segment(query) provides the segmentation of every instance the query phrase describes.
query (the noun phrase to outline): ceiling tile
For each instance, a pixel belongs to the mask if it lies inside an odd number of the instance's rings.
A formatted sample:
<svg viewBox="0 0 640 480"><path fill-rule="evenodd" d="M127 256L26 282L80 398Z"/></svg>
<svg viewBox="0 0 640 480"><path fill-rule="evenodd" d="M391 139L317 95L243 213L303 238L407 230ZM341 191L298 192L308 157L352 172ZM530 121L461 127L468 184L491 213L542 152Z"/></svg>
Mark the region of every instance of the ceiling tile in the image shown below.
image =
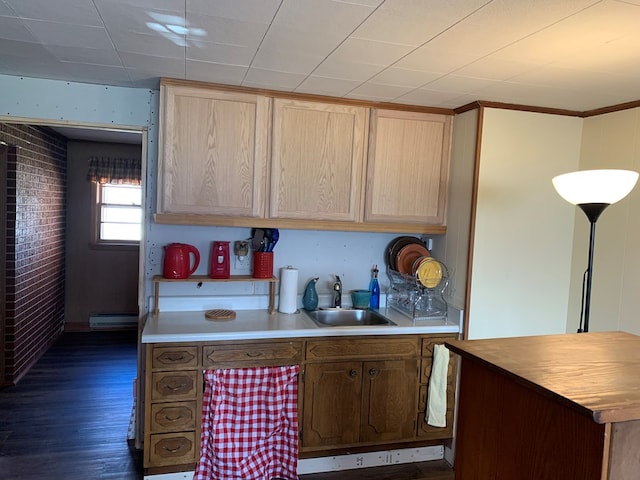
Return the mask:
<svg viewBox="0 0 640 480"><path fill-rule="evenodd" d="M249 66L256 51L252 48L237 45L221 44L191 40L187 48L186 53L187 59L192 60L208 62L212 63L229 64Z"/></svg>
<svg viewBox="0 0 640 480"><path fill-rule="evenodd" d="M289 91L293 90L304 80L305 76L303 75L286 72L275 71L256 68L250 68L241 84L245 86L257 88L264 88Z"/></svg>
<svg viewBox="0 0 640 480"><path fill-rule="evenodd" d="M92 26L63 24L54 22L35 20L25 20L24 24L38 41L44 44L73 47L78 45L79 38L84 47L88 48L103 49L107 49L112 47L111 39L104 28Z"/></svg>
<svg viewBox="0 0 640 480"><path fill-rule="evenodd" d="M459 93L452 92L434 91L426 89L415 89L400 97L399 97L393 101L404 104L427 105L439 105L450 100L460 97Z"/></svg>
<svg viewBox="0 0 640 480"><path fill-rule="evenodd" d="M161 57L178 58L184 58L185 52L184 45L186 41L182 36L170 35L162 36L123 31L111 31L111 37L115 45L119 51L137 53Z"/></svg>
<svg viewBox="0 0 640 480"><path fill-rule="evenodd" d="M54 1L48 0L5 0L18 15L26 19L45 19L50 22L54 22L90 26L102 26L102 22L93 2L86 0L58 0Z"/></svg>
<svg viewBox="0 0 640 480"><path fill-rule="evenodd" d="M378 74L384 67L376 65L348 62L339 60L329 57L313 71L313 74L320 76L364 82Z"/></svg>
<svg viewBox="0 0 640 480"><path fill-rule="evenodd" d="M363 63L386 66L395 62L413 50L411 46L367 40L355 38L348 38L331 54L331 58L346 62L352 62Z"/></svg>
<svg viewBox="0 0 640 480"><path fill-rule="evenodd" d="M106 84L117 85L127 85L129 82L129 77L125 68L100 65L93 65L69 62L64 62L64 68L76 78L80 81L90 81L94 78L103 78Z"/></svg>
<svg viewBox="0 0 640 480"><path fill-rule="evenodd" d="M153 33L159 29L162 31L166 30L181 34L184 33L185 25L184 13L165 10L137 7L105 0L95 0L101 16L107 28L142 33Z"/></svg>
<svg viewBox="0 0 640 480"><path fill-rule="evenodd" d="M268 24L259 24L199 14L195 15L187 15L187 38L199 39L208 42L251 47L257 49L264 37L268 27Z"/></svg>
<svg viewBox="0 0 640 480"><path fill-rule="evenodd" d="M494 80L463 76L454 74L448 74L450 75L443 76L422 87L433 91L454 92L458 94L471 93L476 92L490 85L493 85L500 82Z"/></svg>
<svg viewBox="0 0 640 480"><path fill-rule="evenodd" d="M120 54L123 65L131 71L139 71L149 73L153 73L159 76L167 76L184 75L185 67L185 63L184 59L161 57L128 52L123 52Z"/></svg>
<svg viewBox="0 0 640 480"><path fill-rule="evenodd" d="M404 87L389 85L384 85L368 82L359 86L347 94L347 97L354 98L360 98L364 99L368 97L378 100L390 101L394 99L402 96L408 93L413 89L409 87Z"/></svg>
<svg viewBox="0 0 640 480"><path fill-rule="evenodd" d="M439 0L387 0L351 35L356 38L418 46L423 44L448 28L488 2L488 0L463 0L455 2L443 2Z"/></svg>
<svg viewBox="0 0 640 480"><path fill-rule="evenodd" d="M456 74L482 79L505 80L533 69L539 67L538 63L516 60L509 60L487 56L455 70Z"/></svg>
<svg viewBox="0 0 640 480"><path fill-rule="evenodd" d="M268 31L253 61L253 66L269 70L285 71L302 74L308 74L333 51L342 39L334 35L324 34L310 35L304 31L287 27L272 27ZM287 54L283 55L286 50Z"/></svg>
<svg viewBox="0 0 640 480"><path fill-rule="evenodd" d="M191 60L186 60L186 78L201 81L224 84L235 85L240 85L249 67L210 63Z"/></svg>
<svg viewBox="0 0 640 480"><path fill-rule="evenodd" d="M184 12L185 8L185 0L92 0L96 3L117 3L135 7L146 8L152 10L169 10L175 12Z"/></svg>
<svg viewBox="0 0 640 480"><path fill-rule="evenodd" d="M477 56L461 52L452 52L439 49L434 49L427 45L419 48L413 51L394 64L395 67L427 72L440 72L444 73L455 70L471 63L477 60Z"/></svg>
<svg viewBox="0 0 640 480"><path fill-rule="evenodd" d="M70 62L114 66L123 66L118 53L113 49L103 50L79 47L71 47L49 46L47 48L57 59L63 62Z"/></svg>
<svg viewBox="0 0 640 480"><path fill-rule="evenodd" d="M36 42L37 40L33 35L20 20L13 17L0 16L0 39L30 42Z"/></svg>
<svg viewBox="0 0 640 480"><path fill-rule="evenodd" d="M308 32L317 32L345 37L349 35L375 10L371 7L351 3L328 0L284 0L273 22L274 26L294 28Z"/></svg>
<svg viewBox="0 0 640 480"><path fill-rule="evenodd" d="M308 77L296 88L295 92L308 93L316 93L322 95L341 97L360 85L358 81L324 77L313 75Z"/></svg>
<svg viewBox="0 0 640 480"><path fill-rule="evenodd" d="M226 18L252 23L257 23L270 24L272 21L280 5L281 0L217 0L213 1L209 0L185 0L187 16L191 14L201 14Z"/></svg>
<svg viewBox="0 0 640 480"><path fill-rule="evenodd" d="M441 73L412 70L394 67L390 67L382 71L371 79L371 82L378 84L417 88L443 75Z"/></svg>

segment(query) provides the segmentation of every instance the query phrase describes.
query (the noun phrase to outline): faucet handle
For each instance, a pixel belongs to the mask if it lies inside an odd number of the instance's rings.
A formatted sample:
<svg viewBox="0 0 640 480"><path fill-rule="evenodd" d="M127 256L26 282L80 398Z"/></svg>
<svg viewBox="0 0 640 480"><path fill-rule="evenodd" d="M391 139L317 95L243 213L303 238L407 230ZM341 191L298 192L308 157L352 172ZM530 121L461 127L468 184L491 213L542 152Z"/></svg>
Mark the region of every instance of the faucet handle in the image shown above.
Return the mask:
<svg viewBox="0 0 640 480"><path fill-rule="evenodd" d="M335 275L336 279L335 284L334 282L333 288L334 290L338 291L342 289L342 284L339 275Z"/></svg>

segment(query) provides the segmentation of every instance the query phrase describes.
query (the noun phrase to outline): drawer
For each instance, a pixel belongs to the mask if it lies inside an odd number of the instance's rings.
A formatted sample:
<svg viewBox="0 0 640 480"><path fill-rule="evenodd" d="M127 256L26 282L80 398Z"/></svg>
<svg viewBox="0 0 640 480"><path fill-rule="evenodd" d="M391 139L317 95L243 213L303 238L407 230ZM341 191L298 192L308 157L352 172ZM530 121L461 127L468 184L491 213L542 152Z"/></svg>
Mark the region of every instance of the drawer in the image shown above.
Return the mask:
<svg viewBox="0 0 640 480"><path fill-rule="evenodd" d="M152 433L163 432L173 432L189 430L195 430L197 414L196 405L196 401L191 401L187 402L183 402L161 403L151 404L151 422L150 429Z"/></svg>
<svg viewBox="0 0 640 480"><path fill-rule="evenodd" d="M262 343L256 343L237 345L205 345L203 348L203 362L205 368L236 368L256 366L291 365L302 363L303 342L264 342Z"/></svg>
<svg viewBox="0 0 640 480"><path fill-rule="evenodd" d="M372 359L379 358L391 359L401 357L416 357L418 354L418 339L414 337L403 337L391 335L383 339L377 338L346 338L308 341L306 354L307 360L344 359L354 360L372 358Z"/></svg>
<svg viewBox="0 0 640 480"><path fill-rule="evenodd" d="M195 400L197 393L198 371L180 371L178 372L152 372L151 400ZM202 381L202 375L200 375L200 381Z"/></svg>
<svg viewBox="0 0 640 480"><path fill-rule="evenodd" d="M428 385L421 385L419 391L418 407L418 411L422 412L426 411L427 398L428 394ZM454 385L450 383L447 386L447 410L452 409L455 403Z"/></svg>
<svg viewBox="0 0 640 480"><path fill-rule="evenodd" d="M160 347L153 347L152 356L152 369L167 369L190 368L196 368L198 364L198 359L197 354L198 350L198 346L164 346Z"/></svg>
<svg viewBox="0 0 640 480"><path fill-rule="evenodd" d="M149 457L149 466L154 466L175 465L193 463L197 461L195 452L199 451L199 444L197 445L195 439L195 432L187 432L163 434L155 434L150 436Z"/></svg>
<svg viewBox="0 0 640 480"><path fill-rule="evenodd" d="M421 356L429 357L433 357L433 349L436 344L444 344L446 341L458 339L458 334L451 334L449 335L443 335L423 337L422 340Z"/></svg>
<svg viewBox="0 0 640 480"><path fill-rule="evenodd" d="M420 364L420 383L426 384L429 380L431 374L432 364L432 358L422 358ZM455 384L456 362L456 357L451 354L450 358L447 371L447 381L449 385Z"/></svg>

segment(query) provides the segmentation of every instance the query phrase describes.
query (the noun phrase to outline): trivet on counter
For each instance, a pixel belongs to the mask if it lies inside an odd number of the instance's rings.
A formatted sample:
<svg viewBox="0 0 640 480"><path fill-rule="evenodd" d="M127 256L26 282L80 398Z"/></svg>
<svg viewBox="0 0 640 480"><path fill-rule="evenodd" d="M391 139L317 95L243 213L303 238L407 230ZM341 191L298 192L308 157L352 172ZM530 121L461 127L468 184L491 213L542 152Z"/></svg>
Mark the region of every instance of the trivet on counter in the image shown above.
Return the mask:
<svg viewBox="0 0 640 480"><path fill-rule="evenodd" d="M205 313L205 317L210 320L228 320L236 318L236 312L232 310L224 309L215 309L211 310L207 310Z"/></svg>

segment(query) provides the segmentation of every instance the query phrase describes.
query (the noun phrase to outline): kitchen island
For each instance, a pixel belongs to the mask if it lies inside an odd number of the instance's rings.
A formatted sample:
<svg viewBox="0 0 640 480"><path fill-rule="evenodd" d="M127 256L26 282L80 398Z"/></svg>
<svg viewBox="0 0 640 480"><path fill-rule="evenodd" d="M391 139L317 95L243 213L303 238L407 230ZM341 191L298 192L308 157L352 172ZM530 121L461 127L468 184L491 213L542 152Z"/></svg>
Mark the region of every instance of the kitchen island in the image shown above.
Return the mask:
<svg viewBox="0 0 640 480"><path fill-rule="evenodd" d="M452 438L455 398L456 362L452 360L446 373L446 423L443 427L427 424L425 416L434 347L459 336L459 323L445 319L415 321L396 311L381 309L382 313L393 321L395 325L320 327L307 314L270 314L265 310L237 310L233 320L208 320L203 311L162 312L148 316L142 335L145 352L145 413L144 466L147 474L190 471L199 457L200 421L203 399L202 370L295 365L300 367L298 407L300 457L308 460L356 451L360 453L401 449L422 448L420 456L413 454L416 461L443 458L444 444Z"/></svg>
<svg viewBox="0 0 640 480"><path fill-rule="evenodd" d="M640 337L622 332L602 332L465 341L450 341L445 344L462 357L461 365L456 443L455 478L467 480L498 479L544 479L618 480L639 478L640 466Z"/></svg>

